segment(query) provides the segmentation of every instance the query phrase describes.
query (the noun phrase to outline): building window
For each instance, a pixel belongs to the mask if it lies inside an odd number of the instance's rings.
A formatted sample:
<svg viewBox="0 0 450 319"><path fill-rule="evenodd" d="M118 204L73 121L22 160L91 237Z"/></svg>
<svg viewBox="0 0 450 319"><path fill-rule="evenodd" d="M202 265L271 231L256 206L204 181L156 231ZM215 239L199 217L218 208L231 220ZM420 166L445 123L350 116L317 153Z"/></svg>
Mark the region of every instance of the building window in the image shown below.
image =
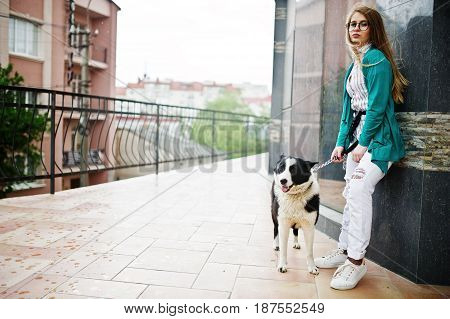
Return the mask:
<svg viewBox="0 0 450 319"><path fill-rule="evenodd" d="M26 20L21 19L14 17L10 17L9 22L9 48L10 52L30 55L31 56L38 56L39 30L39 26Z"/></svg>
<svg viewBox="0 0 450 319"><path fill-rule="evenodd" d="M81 75L79 74L74 74L71 82L72 90L73 93L81 94L82 92L81 79Z"/></svg>

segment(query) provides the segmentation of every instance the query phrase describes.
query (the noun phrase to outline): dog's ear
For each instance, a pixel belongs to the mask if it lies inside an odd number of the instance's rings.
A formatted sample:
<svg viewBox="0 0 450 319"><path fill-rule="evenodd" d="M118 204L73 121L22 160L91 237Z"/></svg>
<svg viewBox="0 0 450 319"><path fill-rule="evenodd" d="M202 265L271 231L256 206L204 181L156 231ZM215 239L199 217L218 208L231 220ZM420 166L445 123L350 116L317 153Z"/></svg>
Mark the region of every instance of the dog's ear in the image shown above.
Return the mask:
<svg viewBox="0 0 450 319"><path fill-rule="evenodd" d="M275 163L273 167L273 168L274 173L276 169L279 162L280 163L283 159L285 159L286 157L283 152L280 156L279 161L278 159L277 163Z"/></svg>

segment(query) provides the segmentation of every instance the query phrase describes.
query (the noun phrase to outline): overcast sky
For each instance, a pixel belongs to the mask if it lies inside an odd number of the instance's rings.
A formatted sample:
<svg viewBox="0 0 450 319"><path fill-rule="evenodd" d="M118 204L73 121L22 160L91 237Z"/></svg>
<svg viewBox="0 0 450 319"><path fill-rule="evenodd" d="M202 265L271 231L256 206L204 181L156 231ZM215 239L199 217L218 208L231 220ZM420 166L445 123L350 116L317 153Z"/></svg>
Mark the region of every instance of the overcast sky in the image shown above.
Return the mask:
<svg viewBox="0 0 450 319"><path fill-rule="evenodd" d="M117 85L123 86L127 82L133 82L145 73L152 78L168 78L185 81L201 81L210 80L219 82L234 83L250 82L254 84L266 84L271 91L272 66L273 60L274 0L114 0L121 8L118 15L117 58Z"/></svg>

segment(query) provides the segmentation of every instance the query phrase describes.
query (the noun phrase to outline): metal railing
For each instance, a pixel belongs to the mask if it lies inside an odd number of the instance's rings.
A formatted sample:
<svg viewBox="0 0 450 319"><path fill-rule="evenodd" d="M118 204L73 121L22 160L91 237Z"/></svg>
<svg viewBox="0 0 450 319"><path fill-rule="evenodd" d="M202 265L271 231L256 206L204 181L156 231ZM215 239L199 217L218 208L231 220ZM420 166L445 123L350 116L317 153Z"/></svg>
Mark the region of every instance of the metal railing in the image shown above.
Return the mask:
<svg viewBox="0 0 450 319"><path fill-rule="evenodd" d="M100 96L78 94L67 92L25 87L0 86L0 191L15 184L39 180L50 180L50 193L55 193L55 178L127 168L151 166L157 174L162 163L227 159L266 152L268 147L268 132L269 118L246 114L208 110L196 108L166 105Z"/></svg>

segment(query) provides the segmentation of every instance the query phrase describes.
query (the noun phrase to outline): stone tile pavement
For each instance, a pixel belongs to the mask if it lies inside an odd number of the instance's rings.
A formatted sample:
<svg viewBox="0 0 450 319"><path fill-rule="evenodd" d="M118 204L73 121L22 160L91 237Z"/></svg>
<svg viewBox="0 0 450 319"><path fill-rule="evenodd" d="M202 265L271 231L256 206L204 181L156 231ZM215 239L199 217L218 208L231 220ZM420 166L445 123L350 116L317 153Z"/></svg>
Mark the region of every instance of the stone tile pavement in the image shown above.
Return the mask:
<svg viewBox="0 0 450 319"><path fill-rule="evenodd" d="M305 251L292 249L288 254L288 272L282 275L276 271L277 253L272 250L272 227L269 193L272 178L266 174L264 156L252 156L244 162L240 159L216 163L215 169L196 168L162 173L48 195L0 200L0 298L7 298L418 298L447 298L450 293L450 287L416 285L369 261L369 272L354 290L343 292L330 289L329 282L334 270L322 270L316 277L306 271ZM336 242L317 230L314 251L316 256L336 247Z"/></svg>

